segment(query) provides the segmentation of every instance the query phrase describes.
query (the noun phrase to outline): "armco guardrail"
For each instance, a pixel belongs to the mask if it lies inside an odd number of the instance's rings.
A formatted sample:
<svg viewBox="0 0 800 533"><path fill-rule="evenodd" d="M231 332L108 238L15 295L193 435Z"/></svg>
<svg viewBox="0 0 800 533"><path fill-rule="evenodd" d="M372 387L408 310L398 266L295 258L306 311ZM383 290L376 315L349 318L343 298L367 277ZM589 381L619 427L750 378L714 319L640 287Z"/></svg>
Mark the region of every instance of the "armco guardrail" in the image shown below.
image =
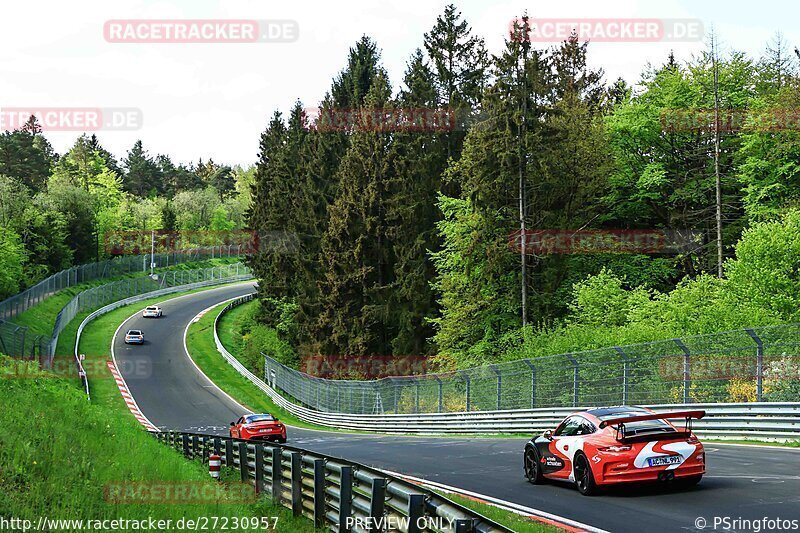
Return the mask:
<svg viewBox="0 0 800 533"><path fill-rule="evenodd" d="M303 515L313 520L316 526L341 532L398 530L410 533L435 532L467 533L472 532L511 532L511 530L441 496L436 493L364 465L290 446L259 443L222 437L190 433L161 432L156 434L158 439L181 452L188 458L199 458L205 463L211 454L220 455L223 465L238 470L242 482L253 482L256 493L268 495L274 501L291 509L295 516Z"/></svg>
<svg viewBox="0 0 800 533"><path fill-rule="evenodd" d="M253 278L249 271L243 268L247 273L239 274L239 268L236 269L236 274L228 277L219 277L189 284L173 286L136 295L113 302L93 312L83 319L77 330L74 352L78 373L87 396L90 400L89 383L82 362L83 358L79 351L81 335L87 324L99 316L126 305L156 297L210 286L249 280Z"/></svg>
<svg viewBox="0 0 800 533"><path fill-rule="evenodd" d="M217 323L221 315L231 308L252 299L252 294L232 301L216 316L214 328L215 342L218 350L230 365L266 394L280 407L303 421L335 428L371 432L406 434L536 434L555 427L568 414L582 407L562 407L516 410L501 410L421 414L357 414L325 412L290 401L275 389L273 384L266 382L243 366L222 344L217 333ZM707 438L788 441L800 439L800 402L758 402L752 403L705 403L648 405L656 411L670 411L683 408L707 410L706 417L693 423L697 434ZM268 382L271 377L268 364L264 370Z"/></svg>

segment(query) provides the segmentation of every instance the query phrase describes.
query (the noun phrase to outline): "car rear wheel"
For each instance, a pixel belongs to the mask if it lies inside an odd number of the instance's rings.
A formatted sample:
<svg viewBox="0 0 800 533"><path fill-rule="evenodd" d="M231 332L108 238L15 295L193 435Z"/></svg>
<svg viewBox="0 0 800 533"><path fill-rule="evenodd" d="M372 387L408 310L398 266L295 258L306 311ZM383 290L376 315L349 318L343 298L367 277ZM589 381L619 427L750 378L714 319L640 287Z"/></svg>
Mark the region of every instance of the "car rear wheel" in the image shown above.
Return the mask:
<svg viewBox="0 0 800 533"><path fill-rule="evenodd" d="M524 460L524 470L527 481L533 484L539 484L543 482L543 477L539 461L539 455L535 447L529 447L525 449Z"/></svg>
<svg viewBox="0 0 800 533"><path fill-rule="evenodd" d="M575 455L573 468L575 481L577 488L582 495L589 496L595 494L597 490L592 470L588 460L582 452Z"/></svg>

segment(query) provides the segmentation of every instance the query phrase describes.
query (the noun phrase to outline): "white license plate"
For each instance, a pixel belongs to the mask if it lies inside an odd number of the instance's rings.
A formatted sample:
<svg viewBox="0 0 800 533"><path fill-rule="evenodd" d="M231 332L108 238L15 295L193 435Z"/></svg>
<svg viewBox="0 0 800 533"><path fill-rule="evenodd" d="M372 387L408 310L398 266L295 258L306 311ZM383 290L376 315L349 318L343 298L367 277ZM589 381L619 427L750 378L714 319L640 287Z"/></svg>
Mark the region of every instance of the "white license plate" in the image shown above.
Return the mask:
<svg viewBox="0 0 800 533"><path fill-rule="evenodd" d="M653 457L648 459L649 466L653 467L662 466L666 466L680 464L684 461L682 456L661 456L659 457Z"/></svg>

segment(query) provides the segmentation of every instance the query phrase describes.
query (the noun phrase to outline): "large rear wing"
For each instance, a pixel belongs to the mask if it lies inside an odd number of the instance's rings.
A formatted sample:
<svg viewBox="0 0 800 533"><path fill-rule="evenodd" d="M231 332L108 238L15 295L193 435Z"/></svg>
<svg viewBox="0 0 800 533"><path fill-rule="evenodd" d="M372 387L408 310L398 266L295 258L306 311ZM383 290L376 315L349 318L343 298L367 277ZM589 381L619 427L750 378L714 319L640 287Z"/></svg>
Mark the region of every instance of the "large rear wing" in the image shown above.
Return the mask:
<svg viewBox="0 0 800 533"><path fill-rule="evenodd" d="M706 412L702 410L696 410L694 411L679 411L660 413L652 413L644 415L627 416L605 420L600 423L600 429L610 426L623 425L627 423L652 420L673 419L684 418L688 424L691 419L700 419L704 417Z"/></svg>

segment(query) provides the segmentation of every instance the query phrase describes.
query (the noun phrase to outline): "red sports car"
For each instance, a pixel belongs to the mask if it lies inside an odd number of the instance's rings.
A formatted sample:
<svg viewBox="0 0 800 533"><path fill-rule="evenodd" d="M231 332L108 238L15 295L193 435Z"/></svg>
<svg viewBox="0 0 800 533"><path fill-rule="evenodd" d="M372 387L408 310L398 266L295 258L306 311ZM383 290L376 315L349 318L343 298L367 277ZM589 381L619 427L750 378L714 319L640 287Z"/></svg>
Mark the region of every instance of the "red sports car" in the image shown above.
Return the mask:
<svg viewBox="0 0 800 533"><path fill-rule="evenodd" d="M281 443L285 443L287 439L286 427L270 414L253 414L243 416L236 422L231 422L229 432L231 437L247 440L275 441Z"/></svg>
<svg viewBox="0 0 800 533"><path fill-rule="evenodd" d="M691 420L704 417L705 411L679 411L655 414L652 410L640 407L623 406L619 407L599 408L575 413L565 418L554 431L548 431L526 444L524 455L524 469L527 479L534 484L542 483L546 478L574 482L581 494L591 495L600 488L627 482L674 481L689 485L698 483L705 472L705 458L703 446L691 430ZM686 419L685 427L679 429L666 419Z"/></svg>

